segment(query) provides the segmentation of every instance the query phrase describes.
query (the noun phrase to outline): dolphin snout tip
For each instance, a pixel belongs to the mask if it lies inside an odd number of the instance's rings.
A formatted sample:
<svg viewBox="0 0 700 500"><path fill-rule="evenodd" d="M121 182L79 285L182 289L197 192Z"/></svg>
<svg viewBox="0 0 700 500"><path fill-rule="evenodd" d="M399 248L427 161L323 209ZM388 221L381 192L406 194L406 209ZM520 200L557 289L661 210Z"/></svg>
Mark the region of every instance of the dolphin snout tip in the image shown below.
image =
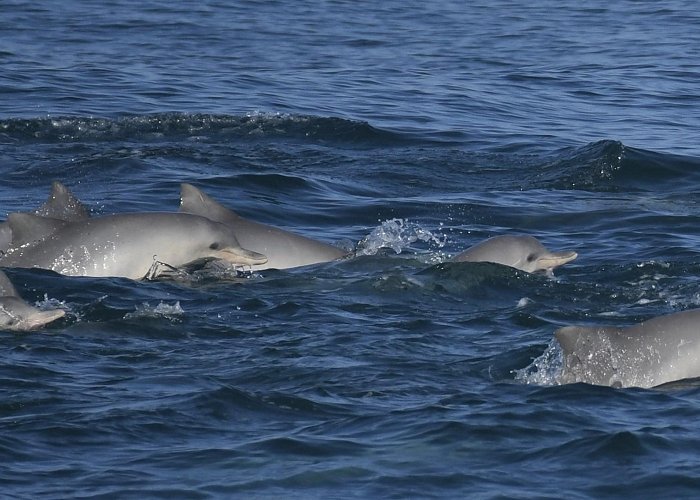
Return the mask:
<svg viewBox="0 0 700 500"><path fill-rule="evenodd" d="M540 264L542 269L553 269L576 259L578 256L577 252L573 251L564 251L560 252L552 253L539 259Z"/></svg>

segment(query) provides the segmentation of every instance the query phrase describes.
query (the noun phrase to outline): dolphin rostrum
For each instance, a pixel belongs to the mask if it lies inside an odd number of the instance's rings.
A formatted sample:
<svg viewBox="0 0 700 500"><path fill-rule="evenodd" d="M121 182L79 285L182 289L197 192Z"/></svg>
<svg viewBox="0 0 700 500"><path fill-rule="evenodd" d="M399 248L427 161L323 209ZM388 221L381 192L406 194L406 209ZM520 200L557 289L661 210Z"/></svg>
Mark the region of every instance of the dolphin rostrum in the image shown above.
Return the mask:
<svg viewBox="0 0 700 500"><path fill-rule="evenodd" d="M252 266L262 264L267 260L264 255L242 248L231 229L223 224L196 215L184 213L163 213L155 212L111 215L70 222L27 214L14 213L7 218L13 233L20 241L12 243L12 247L0 260L0 266L6 267L45 268L65 275L99 277L118 276L136 279L144 278L157 262L176 268L201 259L222 259L236 265Z"/></svg>
<svg viewBox="0 0 700 500"><path fill-rule="evenodd" d="M65 312L61 309L47 310L41 310L26 303L19 295L17 291L5 273L0 270L0 330L5 330L22 331L36 329L64 316Z"/></svg>
<svg viewBox="0 0 700 500"><path fill-rule="evenodd" d="M590 327L572 326L561 328L554 333L563 353L563 369L561 379L563 383L580 382L617 387L654 387L668 382L691 378L700 377L700 308L653 318L637 325L624 328L608 326Z"/></svg>
<svg viewBox="0 0 700 500"><path fill-rule="evenodd" d="M552 252L547 249L534 237L525 235L503 235L493 237L475 245L452 258L453 262L490 262L509 266L530 273L538 271L550 272L557 267L573 260L577 257L577 253L573 251Z"/></svg>
<svg viewBox="0 0 700 500"><path fill-rule="evenodd" d="M222 205L197 188L184 182L181 186L181 197L180 212L199 215L224 224L232 229L241 246L248 249L264 254L268 259L266 263L252 266L253 270L259 270L271 268L282 269L308 265L336 260L345 256L349 253L335 246L324 243L271 226L249 220Z"/></svg>

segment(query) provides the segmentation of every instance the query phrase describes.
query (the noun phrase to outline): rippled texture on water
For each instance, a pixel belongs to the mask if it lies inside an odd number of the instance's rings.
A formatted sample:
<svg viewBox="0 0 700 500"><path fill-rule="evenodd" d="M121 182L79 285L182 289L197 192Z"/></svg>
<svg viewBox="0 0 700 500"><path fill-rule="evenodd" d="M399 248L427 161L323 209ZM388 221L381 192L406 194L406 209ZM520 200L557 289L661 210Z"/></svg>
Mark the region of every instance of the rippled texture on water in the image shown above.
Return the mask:
<svg viewBox="0 0 700 500"><path fill-rule="evenodd" d="M700 489L700 390L693 379L650 390L559 384L555 328L572 324L629 325L655 316L699 306L700 178L697 11L693 2L487 2L383 2L380 7L350 2L201 2L187 6L125 0L114 2L4 2L0 19L0 215L37 208L46 198L52 179L61 180L96 214L177 209L180 182L190 182L242 215L358 251L358 258L297 269L271 270L240 276L200 268L185 278L137 282L125 279L69 278L38 270L11 269L6 272L29 303L66 309L66 317L41 332L2 335L0 373L0 478L5 496L21 498L211 498L606 497L695 497ZM552 249L575 249L580 257L548 278L486 263L449 263L448 257L492 235L532 233Z"/></svg>

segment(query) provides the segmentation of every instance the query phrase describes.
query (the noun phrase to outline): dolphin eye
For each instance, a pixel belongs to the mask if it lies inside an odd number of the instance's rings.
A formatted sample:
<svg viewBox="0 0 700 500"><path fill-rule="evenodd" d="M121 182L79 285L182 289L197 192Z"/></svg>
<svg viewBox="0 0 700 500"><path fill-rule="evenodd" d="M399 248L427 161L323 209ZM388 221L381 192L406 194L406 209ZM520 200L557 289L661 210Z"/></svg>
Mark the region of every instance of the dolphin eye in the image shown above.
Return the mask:
<svg viewBox="0 0 700 500"><path fill-rule="evenodd" d="M527 257L527 262L532 262L536 260L536 255L531 253Z"/></svg>
<svg viewBox="0 0 700 500"><path fill-rule="evenodd" d="M210 244L209 248L213 250L218 250L220 247L219 243L215 243L217 242Z"/></svg>

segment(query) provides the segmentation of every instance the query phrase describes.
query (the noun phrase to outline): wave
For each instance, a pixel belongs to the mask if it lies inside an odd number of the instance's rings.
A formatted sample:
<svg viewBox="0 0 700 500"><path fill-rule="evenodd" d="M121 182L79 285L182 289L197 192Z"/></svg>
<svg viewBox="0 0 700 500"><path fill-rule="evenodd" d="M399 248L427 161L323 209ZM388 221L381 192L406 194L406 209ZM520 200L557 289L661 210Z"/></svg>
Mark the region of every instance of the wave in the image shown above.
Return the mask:
<svg viewBox="0 0 700 500"><path fill-rule="evenodd" d="M656 191L660 189L687 190L700 180L700 158L655 152L627 146L618 141L602 140L577 148L567 148L541 166L533 180L552 188L613 192Z"/></svg>
<svg viewBox="0 0 700 500"><path fill-rule="evenodd" d="M0 143L10 143L27 141L56 143L73 142L127 141L154 142L171 139L205 141L276 138L301 139L306 141L378 145L402 143L410 139L401 134L376 128L366 122L333 117L325 117L272 113L252 113L244 115L226 115L179 113L170 112L147 115L133 115L116 118L82 117L11 118L0 121Z"/></svg>
<svg viewBox="0 0 700 500"><path fill-rule="evenodd" d="M168 154L176 157L193 155L184 144L224 145L238 142L253 145L262 142L283 142L320 145L355 149L398 148L390 157L402 163L404 169L396 169L393 161L389 174L394 179L405 173L414 184L418 178L430 186L445 190L454 184L454 176L470 176L479 187L487 183L491 189L549 189L609 192L638 192L664 190L690 192L700 177L700 158L657 152L631 147L614 140L604 140L559 150L551 154L528 154L526 145L506 153L489 153L482 151L467 151L468 144L455 139L439 138L427 132L422 134L376 128L367 122L334 117L272 113L254 113L239 115L169 112L146 115L127 115L115 118L85 117L76 116L32 118L11 118L0 120L0 144L118 144L122 146L130 143L139 145L130 155L137 157ZM124 148L98 152L103 168L106 160L124 163ZM376 181L378 169L385 168L373 157L369 162L372 178ZM276 186L289 182L289 177L269 181ZM142 147L151 144L153 148Z"/></svg>

